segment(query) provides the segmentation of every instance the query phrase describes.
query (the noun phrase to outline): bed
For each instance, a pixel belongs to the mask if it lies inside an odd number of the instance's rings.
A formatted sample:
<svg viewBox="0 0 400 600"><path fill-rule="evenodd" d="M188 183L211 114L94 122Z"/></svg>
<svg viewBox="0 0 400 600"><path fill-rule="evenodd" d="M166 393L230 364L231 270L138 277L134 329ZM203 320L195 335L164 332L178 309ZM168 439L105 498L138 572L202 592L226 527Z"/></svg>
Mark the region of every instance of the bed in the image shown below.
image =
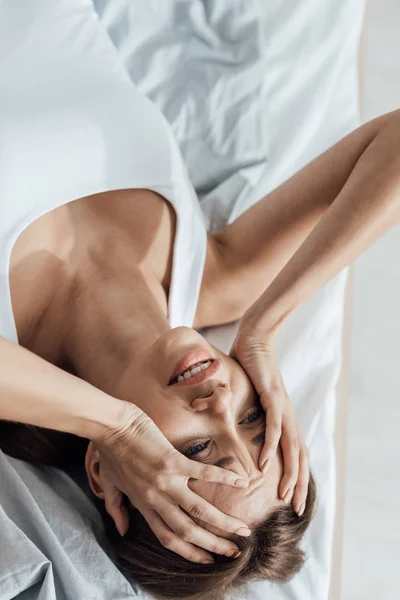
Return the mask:
<svg viewBox="0 0 400 600"><path fill-rule="evenodd" d="M95 8L134 83L157 104L173 127L198 194L209 228L214 230L233 220L255 202L359 124L358 93L358 48L366 0L328 0L319 3L311 0L264 2L260 0L170 0L141 2L129 0L94 0ZM342 495L336 484L335 441L336 390L342 363L344 309L347 272L342 272L292 315L282 328L278 340L278 351L284 379L310 450L310 460L318 488L318 510L304 542L308 558L305 567L289 584L277 587L265 582L253 584L239 598L257 600L267 597L271 600L329 600L337 600L331 581L336 497ZM237 324L202 331L209 340L223 350L229 349ZM84 569L98 568L89 555ZM129 597L125 589L112 597ZM132 597L148 597L138 589ZM336 551L335 574L340 557ZM340 414L343 420L343 399Z"/></svg>

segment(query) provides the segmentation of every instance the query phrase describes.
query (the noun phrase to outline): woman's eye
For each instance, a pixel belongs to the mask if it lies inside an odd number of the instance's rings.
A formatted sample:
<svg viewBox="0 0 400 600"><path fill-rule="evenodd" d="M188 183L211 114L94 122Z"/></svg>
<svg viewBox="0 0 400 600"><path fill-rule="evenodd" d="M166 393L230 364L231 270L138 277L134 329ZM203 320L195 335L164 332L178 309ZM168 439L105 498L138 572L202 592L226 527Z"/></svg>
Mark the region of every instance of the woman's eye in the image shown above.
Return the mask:
<svg viewBox="0 0 400 600"><path fill-rule="evenodd" d="M253 423L258 421L262 418L264 418L263 412L261 408L255 408L257 409L252 409L252 410L241 423L242 424L246 424Z"/></svg>
<svg viewBox="0 0 400 600"><path fill-rule="evenodd" d="M185 456L189 458L196 456L201 456L207 449L210 443L208 440L207 442L201 443L197 443L184 452Z"/></svg>

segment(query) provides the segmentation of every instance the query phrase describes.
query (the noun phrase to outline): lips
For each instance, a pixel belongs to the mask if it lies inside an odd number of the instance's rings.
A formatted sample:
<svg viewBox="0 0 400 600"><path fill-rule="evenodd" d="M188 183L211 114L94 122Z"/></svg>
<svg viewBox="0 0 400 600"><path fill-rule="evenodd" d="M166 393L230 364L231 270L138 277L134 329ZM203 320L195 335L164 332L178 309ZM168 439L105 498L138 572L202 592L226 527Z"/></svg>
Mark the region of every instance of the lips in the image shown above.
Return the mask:
<svg viewBox="0 0 400 600"><path fill-rule="evenodd" d="M214 363L219 363L219 361L214 359L208 350L202 349L197 349L189 352L182 357L177 363L169 381L169 385L180 375L195 365L196 363L209 361L213 361L211 365L206 369L192 376L190 379L179 382L173 385L179 385L185 383L202 381L207 378L208 378L210 370L215 372L219 369L219 364L214 366Z"/></svg>
<svg viewBox="0 0 400 600"><path fill-rule="evenodd" d="M221 361L217 359L214 359L211 364L208 368L197 373L193 375L189 378L178 382L173 383L172 385L177 387L180 386L188 386L198 384L205 381L215 375L219 369L221 365Z"/></svg>

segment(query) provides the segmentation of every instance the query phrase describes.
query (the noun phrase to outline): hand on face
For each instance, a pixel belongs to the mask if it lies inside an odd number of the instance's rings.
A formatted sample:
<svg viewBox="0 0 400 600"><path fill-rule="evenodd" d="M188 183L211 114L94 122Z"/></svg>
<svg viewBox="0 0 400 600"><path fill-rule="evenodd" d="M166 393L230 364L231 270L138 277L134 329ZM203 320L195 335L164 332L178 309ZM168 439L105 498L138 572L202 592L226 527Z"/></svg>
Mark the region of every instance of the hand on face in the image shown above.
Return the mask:
<svg viewBox="0 0 400 600"><path fill-rule="evenodd" d="M245 524L223 514L199 497L210 501L224 512L235 516L243 515L244 521L250 523L263 518L271 505L278 503L277 490L282 472L279 452L275 457L275 468L266 476L259 471L259 454L265 438L265 416L256 392L240 365L211 346L196 332L188 328L175 328L162 337L139 357L125 374L118 396L142 409L143 427L133 427L113 448L99 447L92 471L100 481L107 508L121 530L126 530L128 526L122 503L122 490L128 495L131 501L143 514L160 541L179 554L197 562L211 559L201 547L224 555L235 548L196 525L179 507L211 527L212 531L232 533ZM232 476L232 472L219 469L211 464L227 467L236 474L249 480L249 493L220 485Z"/></svg>
<svg viewBox="0 0 400 600"><path fill-rule="evenodd" d="M259 395L261 405L266 414L265 441L259 458L260 469L266 474L279 445L282 447L284 466L284 475L279 487L279 495L284 500L293 499L294 510L301 516L304 512L306 503L310 474L307 448L304 442L294 411L292 404L285 388L274 351L273 342L265 335L261 335L253 328L247 329L243 327L239 331L231 350L231 355L237 359L243 367L250 378Z"/></svg>
<svg viewBox="0 0 400 600"><path fill-rule="evenodd" d="M129 527L128 513L124 505L122 492L128 496L131 502L142 514L162 545L193 562L213 562L212 556L204 550L229 556L238 552L238 547L232 541L221 538L197 525L188 514L220 529L241 535L248 535L246 524L241 520L225 515L200 497L188 487L189 479L203 480L231 486L247 484L234 473L212 466L195 463L177 452L146 414L126 402L127 412L123 425L90 445L86 458L86 467L93 492L105 500L105 506L122 536Z"/></svg>

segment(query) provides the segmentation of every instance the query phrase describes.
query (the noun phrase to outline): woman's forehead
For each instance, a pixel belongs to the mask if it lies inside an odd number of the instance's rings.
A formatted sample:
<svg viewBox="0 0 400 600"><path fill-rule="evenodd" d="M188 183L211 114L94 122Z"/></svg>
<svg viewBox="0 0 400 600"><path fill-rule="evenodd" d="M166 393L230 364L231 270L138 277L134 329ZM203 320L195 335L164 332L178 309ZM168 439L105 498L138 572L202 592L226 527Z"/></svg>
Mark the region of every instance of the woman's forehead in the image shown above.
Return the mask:
<svg viewBox="0 0 400 600"><path fill-rule="evenodd" d="M278 496L278 489L281 478L281 472L277 469L273 471L271 470L253 485L255 486L250 485L249 489L233 488L235 487L197 480L189 482L189 487L194 491L221 511L227 514L242 520L251 527L251 525L263 519L272 507L282 503Z"/></svg>

